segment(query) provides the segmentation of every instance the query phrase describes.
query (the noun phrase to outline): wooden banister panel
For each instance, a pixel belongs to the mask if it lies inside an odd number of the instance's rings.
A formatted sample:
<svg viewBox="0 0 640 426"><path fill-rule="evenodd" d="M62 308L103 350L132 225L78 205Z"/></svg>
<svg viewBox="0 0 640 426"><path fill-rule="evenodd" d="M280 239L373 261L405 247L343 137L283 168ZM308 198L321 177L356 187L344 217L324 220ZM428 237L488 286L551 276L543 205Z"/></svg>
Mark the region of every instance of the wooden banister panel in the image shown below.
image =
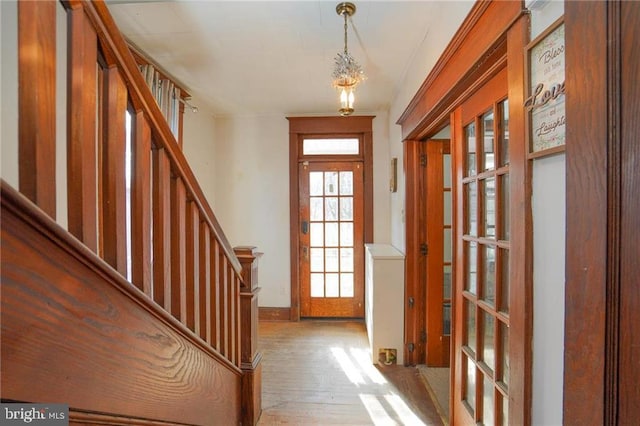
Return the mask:
<svg viewBox="0 0 640 426"><path fill-rule="evenodd" d="M190 201L187 203L186 218L186 326L200 336L200 324L199 320L200 310L199 300L200 296L199 275L199 225L200 221L198 207L194 202Z"/></svg>
<svg viewBox="0 0 640 426"><path fill-rule="evenodd" d="M172 266L171 271L171 314L178 319L184 324L186 324L186 235L186 193L184 184L182 179L178 177L171 178L171 262Z"/></svg>
<svg viewBox="0 0 640 426"><path fill-rule="evenodd" d="M56 12L57 2L45 2L19 1L18 6L18 65L19 85L18 89L19 129L19 186L21 192L35 203L53 219L56 215L56 191L55 168L56 126Z"/></svg>
<svg viewBox="0 0 640 426"><path fill-rule="evenodd" d="M198 205L203 217L209 224L212 232L220 243L220 248L229 260L237 273L241 274L241 267L238 261L197 180L150 91L147 86L127 45L114 22L104 2L81 2L87 14L94 24L101 39L105 57L108 63L117 63L130 87L131 91L130 96L135 108L140 108L146 113L152 130L152 134L157 147L166 149L174 174L181 177L188 194Z"/></svg>
<svg viewBox="0 0 640 426"><path fill-rule="evenodd" d="M103 123L102 186L103 190L102 203L103 221L102 225L103 245L103 258L125 277L127 273L126 216L125 159L127 90L119 71L115 66L105 70L105 95L103 99L103 108L104 114Z"/></svg>
<svg viewBox="0 0 640 426"><path fill-rule="evenodd" d="M135 129L133 133L132 148L131 217L132 269L132 283L148 295L153 298L152 283L151 256L152 247L151 242L151 228L152 224L151 211L151 134L148 122L142 111L138 111L135 116Z"/></svg>
<svg viewBox="0 0 640 426"><path fill-rule="evenodd" d="M242 281L240 277L234 275L234 302L235 300L234 318L236 323L235 332L235 348L234 355L235 365L240 366L242 362L241 352L242 344L242 334L243 330L241 318L242 318L241 305L241 296L240 289ZM247 323L244 328L245 332L251 336L251 323Z"/></svg>
<svg viewBox="0 0 640 426"><path fill-rule="evenodd" d="M97 65L97 34L81 7L68 10L69 20L69 34L70 46L68 54L69 61L68 88L69 94L68 111L67 171L68 230L89 248L97 253L98 242L97 238L97 175L96 152L97 148L96 133L97 124L96 113L97 86L96 81Z"/></svg>
<svg viewBox="0 0 640 426"><path fill-rule="evenodd" d="M219 289L220 293L219 298L221 303L219 316L220 326L220 345L218 349L224 356L228 356L229 352L229 338L230 326L228 318L229 313L228 292L229 294L228 275L228 269L226 259L222 250L219 250Z"/></svg>
<svg viewBox="0 0 640 426"><path fill-rule="evenodd" d="M198 299L199 307L199 316L198 320L200 337L204 339L208 344L212 345L211 332L211 324L212 306L211 302L212 298L211 290L212 286L211 277L211 236L207 223L201 220L199 228L200 233L199 236L199 295Z"/></svg>
<svg viewBox="0 0 640 426"><path fill-rule="evenodd" d="M211 309L210 327L211 333L211 346L219 350L221 341L220 337L221 315L220 303L221 299L220 258L221 260L219 244L212 235L211 240L211 256L210 260L211 270L211 297L210 301Z"/></svg>
<svg viewBox="0 0 640 426"><path fill-rule="evenodd" d="M74 409L134 418L117 424L157 424L149 421L207 425L239 425L241 371L210 348L89 250L21 196L2 184L1 237L3 249L0 270L2 286L1 308L2 313L1 332L3 349L0 353L2 398L21 401L43 401L65 403Z"/></svg>
<svg viewBox="0 0 640 426"><path fill-rule="evenodd" d="M152 186L153 200L153 299L168 312L171 312L171 225L170 214L171 210L170 189L171 175L169 159L164 149L153 149L153 181Z"/></svg>

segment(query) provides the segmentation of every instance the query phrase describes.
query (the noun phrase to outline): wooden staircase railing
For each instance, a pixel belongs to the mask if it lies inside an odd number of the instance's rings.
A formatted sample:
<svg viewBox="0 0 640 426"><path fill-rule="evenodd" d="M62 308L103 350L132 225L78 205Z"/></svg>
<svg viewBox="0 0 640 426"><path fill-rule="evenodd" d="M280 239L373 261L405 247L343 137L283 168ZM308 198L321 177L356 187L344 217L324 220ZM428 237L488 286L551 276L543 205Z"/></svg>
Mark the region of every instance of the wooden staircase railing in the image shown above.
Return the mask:
<svg viewBox="0 0 640 426"><path fill-rule="evenodd" d="M256 423L259 410L251 409L250 421L242 418L240 406L255 407L254 401L241 400L243 371L248 369L241 350L241 304L242 267L214 215L198 183L103 1L63 1L67 16L67 93L56 93L56 1L18 1L19 143L19 192L2 182L2 288L2 399L32 402L57 402L70 404L79 423L85 422L92 412L171 423L220 424ZM69 399L43 401L52 390L43 388L39 393L22 385L26 378L10 375L12 366L23 372L37 367L62 371L82 364L84 358L57 359L48 367L21 356L34 350L20 348L26 312L20 300L30 294L49 302L38 306L57 315L71 315L68 323L82 325L61 300L81 301L84 281L89 292L99 292L95 277L104 278L111 316L101 326L119 329L178 347L190 346L182 352L193 359L177 359L167 383L201 365L206 373L193 373L200 381L202 390L185 390L185 396L199 395L208 408L182 418L178 395L162 395L162 374L156 367L129 372L140 360L116 370L131 377L97 382L84 377L68 384L81 388L64 393ZM54 223L56 211L56 188L65 182L56 182L56 96L67 97L67 192L68 232L78 240L69 239ZM68 340L52 353L90 351L84 357L108 363L105 353L95 353L76 342L71 327L63 328ZM127 309L160 323L156 337L142 321L136 334L136 321L124 324L117 313ZM141 404L104 403L110 392L119 393L129 386L135 386L132 398L141 397ZM34 230L48 236L41 244L55 243L48 251L40 251L23 238ZM139 347L132 347L129 353L117 344L112 356L125 362L139 350L153 350L147 341ZM34 311L33 327L44 327L49 323L45 313ZM51 275L32 280L26 271L40 266ZM63 266L71 259L91 266L91 271ZM149 384L149 402L135 380ZM165 407L155 411L144 405L153 400ZM78 332L97 345L101 345L99 337ZM21 258L35 254L44 260L34 263ZM69 292L66 298L51 290L57 287ZM121 305L110 305L123 294L127 296ZM255 326L248 324L246 332L255 337ZM68 289L65 282L75 282L81 287ZM180 385L195 386L181 376ZM101 398L88 398L86 393L95 393ZM75 272L73 277L64 276L66 270ZM251 398L257 390L252 382ZM203 353L194 356L193 347ZM160 362L152 356L148 363ZM219 391L235 395L215 395Z"/></svg>

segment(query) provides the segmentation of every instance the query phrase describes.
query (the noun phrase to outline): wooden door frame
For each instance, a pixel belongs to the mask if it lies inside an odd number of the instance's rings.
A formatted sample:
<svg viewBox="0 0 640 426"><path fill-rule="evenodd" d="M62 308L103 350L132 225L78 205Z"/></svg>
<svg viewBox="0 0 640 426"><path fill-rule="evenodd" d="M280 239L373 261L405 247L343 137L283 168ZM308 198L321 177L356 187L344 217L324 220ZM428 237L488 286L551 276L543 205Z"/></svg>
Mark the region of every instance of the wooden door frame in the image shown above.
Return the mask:
<svg viewBox="0 0 640 426"><path fill-rule="evenodd" d="M351 116L349 117L287 117L289 124L289 166L290 218L290 257L291 279L291 301L289 311L280 314L278 318L294 321L300 321L300 303L299 248L300 244L298 231L299 227L299 214L298 210L299 200L299 170L298 166L301 156L299 140L306 135L331 137L332 135L347 136L356 136L362 139L362 144L364 163L364 244L373 242L373 153L372 122L375 116Z"/></svg>
<svg viewBox="0 0 640 426"><path fill-rule="evenodd" d="M512 424L530 425L531 419L531 388L532 290L532 245L530 168L526 157L524 109L515 107L523 104L525 83L524 62L524 50L529 38L529 17L522 1L478 1L473 7L450 43L398 121L402 128L402 136L408 156L406 164L406 285L405 298L414 297L417 303L425 304L416 271L419 242L416 195L420 192L415 180L416 170L415 152L419 152L416 145L436 134L440 129L460 118L453 115L454 109L499 71L507 66L510 104L514 105L510 115L510 138L521 141L511 152L511 186L520 189L511 193L511 213L511 262L517 262L519 268L512 268L511 281L525 284L512 289L510 305L520 307L510 314L510 325L515 331L511 340L511 370L524 372L510 383L510 409ZM417 336L420 309L411 312L405 309L405 336ZM454 237L453 248L454 258L460 257L461 250ZM451 378L455 377L454 351L451 351ZM457 196L454 183L453 189L453 212L458 210L456 203ZM457 135L452 134L452 160L457 156L454 141ZM406 357L409 364L423 362L419 357ZM461 218L454 216L452 225L455 232ZM459 181L461 176L453 175L453 182ZM454 266L454 281L457 273ZM452 332L456 331L455 321Z"/></svg>
<svg viewBox="0 0 640 426"><path fill-rule="evenodd" d="M566 263L563 421L567 424L618 424L622 401L637 397L638 368L632 368L631 349L623 346L620 332L624 328L626 333L636 333L639 326L624 322L623 303L637 310L638 298L631 298L623 292L637 282L637 276L630 277L631 264L637 265L637 254L623 242L639 238L638 223L640 208L630 192L640 184L640 173L637 166L640 155L636 121L630 115L638 109L639 85L624 85L632 71L623 68L623 63L639 65L637 54L623 57L623 48L630 49L635 35L629 32L623 33L623 28L638 28L638 12L631 17L623 11L624 1L607 1L581 2L565 1L566 69L571 70L566 77L566 114L568 126L566 136ZM620 386L620 379L632 381L631 387ZM634 217L636 226L631 226L627 219ZM596 63L588 59L594 57L602 58Z"/></svg>

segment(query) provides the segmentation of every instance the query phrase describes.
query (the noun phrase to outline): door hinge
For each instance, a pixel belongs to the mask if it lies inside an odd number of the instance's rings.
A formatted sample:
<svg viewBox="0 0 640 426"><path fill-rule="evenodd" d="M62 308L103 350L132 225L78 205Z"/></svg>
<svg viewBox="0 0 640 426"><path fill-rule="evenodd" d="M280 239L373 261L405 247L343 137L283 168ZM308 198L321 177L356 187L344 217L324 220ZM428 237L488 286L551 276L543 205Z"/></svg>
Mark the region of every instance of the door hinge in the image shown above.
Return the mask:
<svg viewBox="0 0 640 426"><path fill-rule="evenodd" d="M414 306L415 301L413 297L409 297L408 300L408 306L411 308L415 307Z"/></svg>
<svg viewBox="0 0 640 426"><path fill-rule="evenodd" d="M420 340L422 343L426 343L427 339L427 335L425 330L422 330L420 334Z"/></svg>
<svg viewBox="0 0 640 426"><path fill-rule="evenodd" d="M420 254L424 256L426 256L428 253L428 245L425 243L424 243L420 245Z"/></svg>
<svg viewBox="0 0 640 426"><path fill-rule="evenodd" d="M420 164L422 167L426 167L427 165L427 155L425 154L420 154Z"/></svg>
<svg viewBox="0 0 640 426"><path fill-rule="evenodd" d="M414 352L415 348L415 347L414 343L409 343L407 346L410 353Z"/></svg>

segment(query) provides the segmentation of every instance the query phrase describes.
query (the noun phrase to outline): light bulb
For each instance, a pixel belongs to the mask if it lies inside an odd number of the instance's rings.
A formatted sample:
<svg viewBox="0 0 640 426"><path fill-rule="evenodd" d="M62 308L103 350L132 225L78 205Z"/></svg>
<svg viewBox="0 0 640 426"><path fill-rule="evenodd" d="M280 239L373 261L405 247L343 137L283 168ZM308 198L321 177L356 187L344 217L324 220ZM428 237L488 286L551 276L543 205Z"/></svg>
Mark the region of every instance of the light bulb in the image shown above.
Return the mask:
<svg viewBox="0 0 640 426"><path fill-rule="evenodd" d="M349 100L348 104L349 108L353 108L355 98L353 90L351 90L349 94Z"/></svg>
<svg viewBox="0 0 640 426"><path fill-rule="evenodd" d="M343 88L341 92L340 99L341 105L344 109L345 108L347 107L348 99L346 89Z"/></svg>

